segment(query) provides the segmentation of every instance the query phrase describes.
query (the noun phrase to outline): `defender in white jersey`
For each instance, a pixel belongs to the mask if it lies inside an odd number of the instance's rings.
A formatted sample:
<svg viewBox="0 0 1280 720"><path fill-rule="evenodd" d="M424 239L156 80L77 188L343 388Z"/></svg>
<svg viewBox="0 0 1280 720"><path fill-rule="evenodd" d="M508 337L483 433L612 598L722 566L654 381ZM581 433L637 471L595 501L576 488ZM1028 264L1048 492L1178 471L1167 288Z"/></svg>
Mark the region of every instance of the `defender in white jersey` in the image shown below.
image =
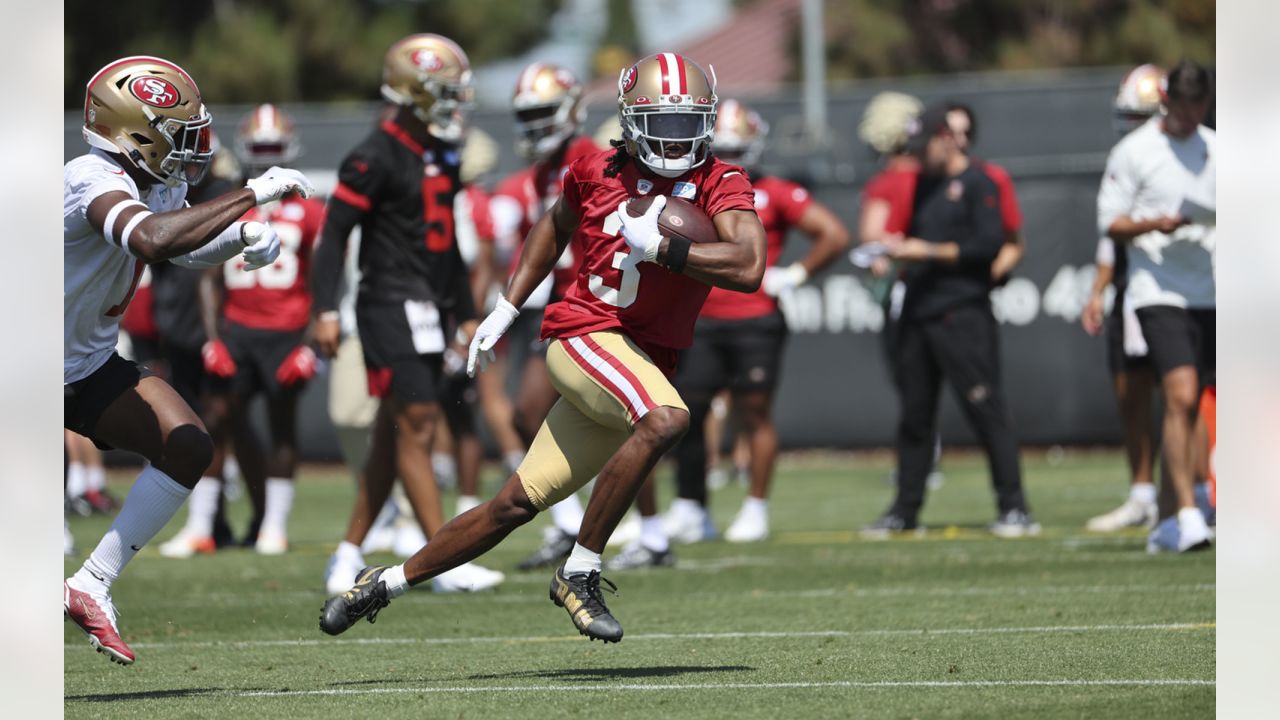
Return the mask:
<svg viewBox="0 0 1280 720"><path fill-rule="evenodd" d="M172 517L211 460L212 442L199 418L171 387L115 354L120 321L146 264L168 261L192 267L211 267L243 253L250 270L270 265L280 252L279 238L267 224L235 222L250 208L296 191L308 196L313 188L299 172L274 168L240 189L193 208L185 203L186 187L204 175L211 160L210 117L195 83L179 66L156 57L134 56L111 63L94 75L87 85L83 134L92 149L64 166L64 426L106 448L115 447L139 453L148 460L111 527L77 573L64 582L64 612L89 638L90 644L116 663L131 664L136 656L119 636L109 590L127 563Z"/></svg>
<svg viewBox="0 0 1280 720"><path fill-rule="evenodd" d="M1111 152L1098 197L1098 225L1101 232L1117 242L1129 244L1128 284L1124 301L1133 307L1166 403L1162 437L1163 455L1176 499L1176 539L1171 543L1160 542L1159 527L1149 541L1148 550L1173 549L1179 552L1208 546L1211 535L1204 516L1195 503L1196 429L1201 390L1216 383L1216 287L1215 283L1216 175L1216 133L1202 125L1212 99L1212 81L1206 69L1185 60L1169 73L1162 94L1165 111L1125 137ZM1162 497L1161 518L1172 517L1175 506Z"/></svg>

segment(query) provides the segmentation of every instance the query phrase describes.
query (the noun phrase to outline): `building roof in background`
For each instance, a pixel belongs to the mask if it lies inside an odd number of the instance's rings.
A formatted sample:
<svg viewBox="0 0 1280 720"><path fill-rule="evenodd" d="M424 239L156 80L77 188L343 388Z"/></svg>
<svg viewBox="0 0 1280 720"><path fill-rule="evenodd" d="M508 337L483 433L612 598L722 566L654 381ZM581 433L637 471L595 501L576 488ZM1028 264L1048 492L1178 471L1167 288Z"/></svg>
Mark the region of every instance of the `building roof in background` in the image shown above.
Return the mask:
<svg viewBox="0 0 1280 720"><path fill-rule="evenodd" d="M689 56L703 67L714 66L717 74L719 95L746 94L765 94L779 91L794 72L790 47L800 16L801 0L758 0L736 14L728 23L709 33L697 37L672 50ZM590 86L588 96L597 99L616 96L616 77L597 80Z"/></svg>

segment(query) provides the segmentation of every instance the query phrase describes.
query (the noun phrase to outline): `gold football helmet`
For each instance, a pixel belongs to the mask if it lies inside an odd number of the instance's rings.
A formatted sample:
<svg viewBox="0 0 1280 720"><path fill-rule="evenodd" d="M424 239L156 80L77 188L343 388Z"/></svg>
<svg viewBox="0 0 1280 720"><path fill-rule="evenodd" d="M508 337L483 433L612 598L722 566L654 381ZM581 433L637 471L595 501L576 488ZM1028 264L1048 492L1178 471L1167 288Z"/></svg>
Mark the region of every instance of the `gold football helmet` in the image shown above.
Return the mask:
<svg viewBox="0 0 1280 720"><path fill-rule="evenodd" d="M736 163L748 168L754 167L762 153L769 126L755 111L733 99L726 99L719 107L715 124L712 149L716 156L728 162Z"/></svg>
<svg viewBox="0 0 1280 720"><path fill-rule="evenodd" d="M287 166L297 158L301 150L291 117L272 104L267 103L258 106L239 123L236 141L236 152L243 164L252 170L267 169L273 166Z"/></svg>
<svg viewBox="0 0 1280 720"><path fill-rule="evenodd" d="M582 101L583 85L573 73L564 67L538 62L529 65L520 73L513 96L512 105L516 118L517 143L516 148L519 154L527 160L535 162L543 160L559 149L564 142L578 132L585 117L586 107Z"/></svg>
<svg viewBox="0 0 1280 720"><path fill-rule="evenodd" d="M116 61L99 70L87 83L82 134L89 145L107 152L120 154L156 180L170 186L198 183L208 170L212 158L211 127L212 116L204 106L198 87L188 74L177 65L157 57L131 56Z"/></svg>
<svg viewBox="0 0 1280 720"><path fill-rule="evenodd" d="M709 77L695 62L677 53L657 53L641 59L634 65L621 71L618 82L618 104L626 151L655 173L664 177L677 177L702 164L708 156L716 120L717 101L714 67Z"/></svg>
<svg viewBox="0 0 1280 720"><path fill-rule="evenodd" d="M425 33L408 36L393 44L385 55L381 94L392 103L413 108L415 115L427 125L428 131L435 137L454 143L462 139L467 114L473 102L472 74L467 56L456 43L440 35Z"/></svg>
<svg viewBox="0 0 1280 720"><path fill-rule="evenodd" d="M1113 125L1117 133L1122 136L1142 125L1160 110L1162 103L1162 88L1166 80L1165 72L1157 66L1150 64L1144 64L1133 69L1123 78L1113 105Z"/></svg>
<svg viewBox="0 0 1280 720"><path fill-rule="evenodd" d="M910 129L923 112L923 105L920 100L910 95L892 91L885 91L874 96L868 104L861 119L858 130L858 137L879 154L886 155L902 152L906 145Z"/></svg>

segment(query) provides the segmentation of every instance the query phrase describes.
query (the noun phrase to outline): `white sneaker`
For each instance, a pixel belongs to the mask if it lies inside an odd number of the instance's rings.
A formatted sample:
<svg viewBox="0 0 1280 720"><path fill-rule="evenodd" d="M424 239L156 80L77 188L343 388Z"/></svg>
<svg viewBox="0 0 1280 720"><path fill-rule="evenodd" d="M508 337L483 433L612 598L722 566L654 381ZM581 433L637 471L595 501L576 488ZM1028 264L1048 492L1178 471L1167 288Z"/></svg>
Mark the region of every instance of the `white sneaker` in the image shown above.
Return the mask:
<svg viewBox="0 0 1280 720"><path fill-rule="evenodd" d="M1115 532L1126 528L1137 527L1154 527L1157 515L1156 503L1145 503L1129 498L1120 506L1111 511L1089 519L1086 524L1086 529L1095 532Z"/></svg>
<svg viewBox="0 0 1280 720"><path fill-rule="evenodd" d="M1206 522L1203 513L1197 508L1184 508L1177 514L1177 523L1179 531L1177 550L1183 552L1205 549L1210 546L1213 535Z"/></svg>
<svg viewBox="0 0 1280 720"><path fill-rule="evenodd" d="M396 528L391 549L396 555L402 558L407 558L411 557L427 544L427 539L421 528L414 522L407 522Z"/></svg>
<svg viewBox="0 0 1280 720"><path fill-rule="evenodd" d="M330 558L326 567L325 582L327 592L331 595L339 594L347 591L354 585L356 578L364 566L363 562L357 564L353 562L346 562L335 553Z"/></svg>
<svg viewBox="0 0 1280 720"><path fill-rule="evenodd" d="M211 536L196 535L184 527L178 534L158 547L159 552L162 557L180 559L188 558L196 554L213 554L216 550L216 544Z"/></svg>
<svg viewBox="0 0 1280 720"><path fill-rule="evenodd" d="M393 524L381 526L376 526L370 530L361 546L361 550L364 554L384 551L391 551L395 545L397 529Z"/></svg>
<svg viewBox="0 0 1280 720"><path fill-rule="evenodd" d="M706 529L708 525L709 516L705 508L701 507L694 501L676 499L663 518L663 524L670 541L683 544L689 544L702 541L707 538Z"/></svg>
<svg viewBox="0 0 1280 720"><path fill-rule="evenodd" d="M629 510L627 514L615 529L607 542L607 546L627 546L640 537L641 529L641 523L638 514L633 510Z"/></svg>
<svg viewBox="0 0 1280 720"><path fill-rule="evenodd" d="M750 509L744 505L730 526L725 532L724 536L727 541L737 543L757 542L766 539L769 533L767 511Z"/></svg>
<svg viewBox="0 0 1280 720"><path fill-rule="evenodd" d="M473 563L466 563L451 570L445 572L432 579L433 591L442 593L455 592L474 592L486 590L500 585L505 579L504 573L482 567Z"/></svg>
<svg viewBox="0 0 1280 720"><path fill-rule="evenodd" d="M255 550L258 554L272 556L286 554L288 547L287 536L280 534L260 532L255 543Z"/></svg>

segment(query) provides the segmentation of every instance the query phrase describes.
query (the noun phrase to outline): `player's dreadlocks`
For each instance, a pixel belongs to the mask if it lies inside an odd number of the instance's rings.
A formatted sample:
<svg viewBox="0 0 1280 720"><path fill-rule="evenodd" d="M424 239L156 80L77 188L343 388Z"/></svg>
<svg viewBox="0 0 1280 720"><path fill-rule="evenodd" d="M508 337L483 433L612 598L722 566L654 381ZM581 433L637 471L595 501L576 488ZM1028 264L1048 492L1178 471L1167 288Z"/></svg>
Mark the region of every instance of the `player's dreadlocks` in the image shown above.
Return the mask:
<svg viewBox="0 0 1280 720"><path fill-rule="evenodd" d="M607 166L603 173L605 177L616 177L626 165L630 157L625 146L625 141L618 139L612 139L608 142L615 150L614 154L609 157Z"/></svg>

